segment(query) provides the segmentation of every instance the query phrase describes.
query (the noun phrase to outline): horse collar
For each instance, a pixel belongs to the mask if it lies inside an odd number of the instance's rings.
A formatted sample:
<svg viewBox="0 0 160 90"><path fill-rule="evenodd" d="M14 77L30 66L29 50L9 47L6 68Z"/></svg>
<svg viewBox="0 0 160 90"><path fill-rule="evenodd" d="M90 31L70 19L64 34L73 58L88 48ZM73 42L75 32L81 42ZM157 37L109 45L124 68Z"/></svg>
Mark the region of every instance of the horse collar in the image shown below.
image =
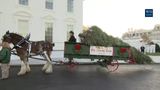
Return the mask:
<svg viewBox="0 0 160 90"><path fill-rule="evenodd" d="M22 48L21 44L25 42L29 44L31 43L28 41L26 40L28 39L22 38L17 44L16 43L12 49L17 48Z"/></svg>

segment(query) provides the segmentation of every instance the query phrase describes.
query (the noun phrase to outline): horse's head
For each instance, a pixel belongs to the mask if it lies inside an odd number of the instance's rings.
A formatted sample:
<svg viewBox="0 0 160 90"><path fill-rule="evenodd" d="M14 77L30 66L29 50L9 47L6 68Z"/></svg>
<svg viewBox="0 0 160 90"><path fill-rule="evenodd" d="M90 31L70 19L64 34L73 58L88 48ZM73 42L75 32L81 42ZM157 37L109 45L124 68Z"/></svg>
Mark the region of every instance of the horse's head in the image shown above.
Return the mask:
<svg viewBox="0 0 160 90"><path fill-rule="evenodd" d="M8 30L2 38L2 42L6 42L11 43L12 39L11 34Z"/></svg>
<svg viewBox="0 0 160 90"><path fill-rule="evenodd" d="M12 43L20 41L20 40L24 37L20 35L15 33L11 33L8 31L3 35L2 40L4 42Z"/></svg>

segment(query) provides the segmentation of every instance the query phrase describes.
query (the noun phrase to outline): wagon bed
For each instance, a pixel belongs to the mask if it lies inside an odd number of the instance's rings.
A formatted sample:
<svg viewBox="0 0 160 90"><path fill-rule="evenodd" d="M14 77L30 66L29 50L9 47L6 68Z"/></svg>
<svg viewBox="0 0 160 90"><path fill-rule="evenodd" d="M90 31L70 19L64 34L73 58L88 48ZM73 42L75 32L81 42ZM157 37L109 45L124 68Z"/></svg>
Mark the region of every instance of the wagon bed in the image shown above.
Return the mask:
<svg viewBox="0 0 160 90"><path fill-rule="evenodd" d="M81 43L75 43L65 42L64 47L64 57L66 58L70 58L87 59L91 59L92 61L96 59L98 59L98 61L96 62L100 63L101 66L104 66L108 68L109 69L111 70L108 71L115 71L118 67L119 65L117 60L129 60L130 56L131 56L130 53L130 46L107 46L109 47L101 46L96 46L88 45ZM109 68L110 65L113 68L111 69Z"/></svg>

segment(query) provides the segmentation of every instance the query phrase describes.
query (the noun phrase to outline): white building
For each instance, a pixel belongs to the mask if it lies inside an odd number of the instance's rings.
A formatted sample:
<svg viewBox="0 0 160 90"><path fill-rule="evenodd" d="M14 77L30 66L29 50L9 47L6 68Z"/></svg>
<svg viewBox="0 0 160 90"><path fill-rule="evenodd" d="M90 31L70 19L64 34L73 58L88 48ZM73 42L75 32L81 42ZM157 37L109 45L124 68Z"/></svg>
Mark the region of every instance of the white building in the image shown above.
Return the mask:
<svg viewBox="0 0 160 90"><path fill-rule="evenodd" d="M145 46L146 50L145 48L145 52L147 52L151 53L155 52L155 45L147 45L147 42L140 42L142 41L142 37L144 34L147 35L150 40L155 43L159 45L160 45L160 24L156 24L158 25L155 25L153 29L150 30L140 29L135 30L131 29L133 28L129 29L129 31L123 34L122 39L124 42L128 43L132 46L138 49L139 50L142 45Z"/></svg>
<svg viewBox="0 0 160 90"><path fill-rule="evenodd" d="M83 31L82 30L83 26L82 24L83 0L0 0L0 37L2 37L8 29L11 32L15 32L25 36L26 34L31 33L31 38L29 39L35 41L40 40L47 40L55 43L54 51L55 50L63 50L63 45L64 41L67 41L69 31L72 30L75 32L75 35L78 39L78 34Z"/></svg>
<svg viewBox="0 0 160 90"><path fill-rule="evenodd" d="M131 29L131 31L129 28L129 31L124 33L122 37L123 40L134 40L141 39L141 36L145 34L148 36L151 36L151 30L140 29L136 30Z"/></svg>
<svg viewBox="0 0 160 90"><path fill-rule="evenodd" d="M160 40L160 24L156 24L158 25L155 25L154 29L152 30L150 38L153 40Z"/></svg>
<svg viewBox="0 0 160 90"><path fill-rule="evenodd" d="M156 24L158 25L155 25L153 29L149 30L143 29L139 29L135 30L137 29L133 30L132 28L127 31L129 32L125 32L122 37L123 40L132 40L141 39L141 36L145 34L152 40L160 40L160 24Z"/></svg>

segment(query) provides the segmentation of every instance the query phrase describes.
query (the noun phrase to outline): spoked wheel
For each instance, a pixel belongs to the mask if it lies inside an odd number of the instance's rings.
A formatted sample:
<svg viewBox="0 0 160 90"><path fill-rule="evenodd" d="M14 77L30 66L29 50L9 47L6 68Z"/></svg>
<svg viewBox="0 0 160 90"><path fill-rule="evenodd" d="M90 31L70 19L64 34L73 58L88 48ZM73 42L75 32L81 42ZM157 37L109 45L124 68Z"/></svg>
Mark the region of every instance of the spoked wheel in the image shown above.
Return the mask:
<svg viewBox="0 0 160 90"><path fill-rule="evenodd" d="M67 63L66 61L67 68L72 69L70 70L75 69L75 67L79 64L77 62L73 60L71 61L70 61L67 59L66 58Z"/></svg>
<svg viewBox="0 0 160 90"><path fill-rule="evenodd" d="M68 63L68 67L70 68L74 68L77 64L74 62L70 62L72 63Z"/></svg>
<svg viewBox="0 0 160 90"><path fill-rule="evenodd" d="M74 62L69 63L71 64L67 64L67 67L70 72L71 70L71 72L76 70L78 63Z"/></svg>
<svg viewBox="0 0 160 90"><path fill-rule="evenodd" d="M119 65L118 61L117 60L113 60L108 64L106 66L110 73L111 72L112 72L118 69Z"/></svg>

